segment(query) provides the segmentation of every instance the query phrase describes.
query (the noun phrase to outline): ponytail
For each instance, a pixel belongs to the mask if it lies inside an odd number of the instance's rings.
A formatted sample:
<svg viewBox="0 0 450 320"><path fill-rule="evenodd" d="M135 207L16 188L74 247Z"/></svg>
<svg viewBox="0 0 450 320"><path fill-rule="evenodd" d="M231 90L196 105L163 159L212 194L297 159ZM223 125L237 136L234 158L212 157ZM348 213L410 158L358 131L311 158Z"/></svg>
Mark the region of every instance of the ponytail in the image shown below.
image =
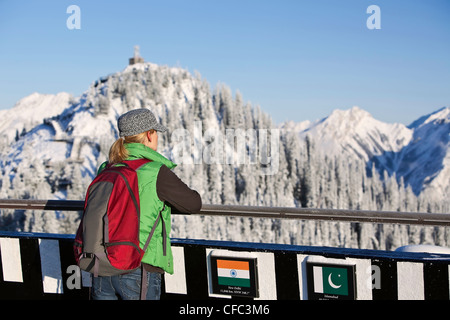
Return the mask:
<svg viewBox="0 0 450 320"><path fill-rule="evenodd" d="M128 152L124 145L124 138L118 138L113 144L110 149L109 154L109 163L112 164L120 163L121 162L128 158Z"/></svg>
<svg viewBox="0 0 450 320"><path fill-rule="evenodd" d="M122 138L122 137L116 140L111 147L109 153L109 163L114 164L119 163L127 159L129 156L128 150L126 149L125 144L130 143L144 143L146 140L148 130L133 136L129 136ZM150 131L151 135L154 131L153 129Z"/></svg>

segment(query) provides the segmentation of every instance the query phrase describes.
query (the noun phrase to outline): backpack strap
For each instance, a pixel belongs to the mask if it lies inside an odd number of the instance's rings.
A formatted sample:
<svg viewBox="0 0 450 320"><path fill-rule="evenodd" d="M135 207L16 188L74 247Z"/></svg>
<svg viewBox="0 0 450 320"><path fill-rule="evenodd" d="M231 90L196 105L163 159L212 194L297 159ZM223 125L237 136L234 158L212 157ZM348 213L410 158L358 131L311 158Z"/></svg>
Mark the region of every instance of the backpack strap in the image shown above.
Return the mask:
<svg viewBox="0 0 450 320"><path fill-rule="evenodd" d="M148 288L148 281L147 272L144 267L143 263L141 263L141 285L140 300L146 300L146 296Z"/></svg>
<svg viewBox="0 0 450 320"><path fill-rule="evenodd" d="M160 220L162 221L162 223L163 231L162 229L163 235L163 254L165 257L166 253L166 236L165 223L163 218L162 217L162 212L165 208L165 202L163 206L163 207L160 211L156 220L150 232L146 242L144 246L143 251L145 252L149 244L157 226Z"/></svg>
<svg viewBox="0 0 450 320"><path fill-rule="evenodd" d="M104 260L108 259L107 258L105 253L103 252L98 252L95 254L86 254L87 257L88 255L93 258L91 262L86 269L88 271L93 269L93 275L94 277L98 277L99 263L100 260L99 257L103 257Z"/></svg>

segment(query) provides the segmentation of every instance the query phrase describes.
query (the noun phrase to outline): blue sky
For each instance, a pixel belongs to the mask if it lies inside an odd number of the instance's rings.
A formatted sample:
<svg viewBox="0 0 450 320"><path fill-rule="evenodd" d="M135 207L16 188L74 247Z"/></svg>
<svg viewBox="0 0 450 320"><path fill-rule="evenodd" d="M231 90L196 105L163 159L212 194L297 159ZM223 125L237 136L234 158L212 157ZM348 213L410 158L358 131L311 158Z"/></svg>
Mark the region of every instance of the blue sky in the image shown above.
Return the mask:
<svg viewBox="0 0 450 320"><path fill-rule="evenodd" d="M197 71L214 87L219 82L225 83L235 92L239 90L245 100L260 106L278 123L287 120L299 121L320 119L328 115L335 109L348 109L355 105L370 112L375 118L384 121L408 124L422 115L450 105L450 0L277 0L262 0L116 1L112 0L78 1L74 0L42 1L0 0L0 109L10 108L20 99L34 92L47 93L69 92L76 96L86 91L91 83L100 77L124 69L133 53L133 46L138 45L145 60L158 64L183 67L192 72ZM65 12L72 3L80 7L81 29L68 30L66 22L70 15ZM381 29L369 30L365 24L370 15L366 11L370 5L378 5L381 15Z"/></svg>

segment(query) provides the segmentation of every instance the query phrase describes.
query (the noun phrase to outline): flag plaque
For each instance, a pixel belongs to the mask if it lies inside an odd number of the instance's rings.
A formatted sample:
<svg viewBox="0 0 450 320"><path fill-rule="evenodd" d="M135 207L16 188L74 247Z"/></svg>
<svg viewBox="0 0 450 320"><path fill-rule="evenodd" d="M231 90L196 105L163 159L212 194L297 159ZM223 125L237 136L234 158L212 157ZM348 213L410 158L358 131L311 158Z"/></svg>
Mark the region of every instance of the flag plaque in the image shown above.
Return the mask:
<svg viewBox="0 0 450 320"><path fill-rule="evenodd" d="M212 255L210 258L210 264L211 268L210 272L211 276L211 281L212 293L217 294L254 298L259 296L257 282L257 259L255 258L232 257L226 256L218 256Z"/></svg>
<svg viewBox="0 0 450 320"><path fill-rule="evenodd" d="M315 262L307 262L306 266L307 278L308 300L356 300L355 265L343 264L334 264Z"/></svg>

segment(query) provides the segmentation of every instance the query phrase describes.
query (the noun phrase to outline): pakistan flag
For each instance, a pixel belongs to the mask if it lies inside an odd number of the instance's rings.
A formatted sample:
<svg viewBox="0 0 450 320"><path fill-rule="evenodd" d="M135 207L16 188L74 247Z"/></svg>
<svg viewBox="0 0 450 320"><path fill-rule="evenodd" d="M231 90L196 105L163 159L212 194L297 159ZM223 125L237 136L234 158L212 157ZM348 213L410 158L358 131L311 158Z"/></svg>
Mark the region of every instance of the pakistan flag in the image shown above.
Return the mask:
<svg viewBox="0 0 450 320"><path fill-rule="evenodd" d="M345 268L315 266L313 267L314 287L314 292L317 293L337 295L348 295L348 277L347 272L349 271Z"/></svg>

